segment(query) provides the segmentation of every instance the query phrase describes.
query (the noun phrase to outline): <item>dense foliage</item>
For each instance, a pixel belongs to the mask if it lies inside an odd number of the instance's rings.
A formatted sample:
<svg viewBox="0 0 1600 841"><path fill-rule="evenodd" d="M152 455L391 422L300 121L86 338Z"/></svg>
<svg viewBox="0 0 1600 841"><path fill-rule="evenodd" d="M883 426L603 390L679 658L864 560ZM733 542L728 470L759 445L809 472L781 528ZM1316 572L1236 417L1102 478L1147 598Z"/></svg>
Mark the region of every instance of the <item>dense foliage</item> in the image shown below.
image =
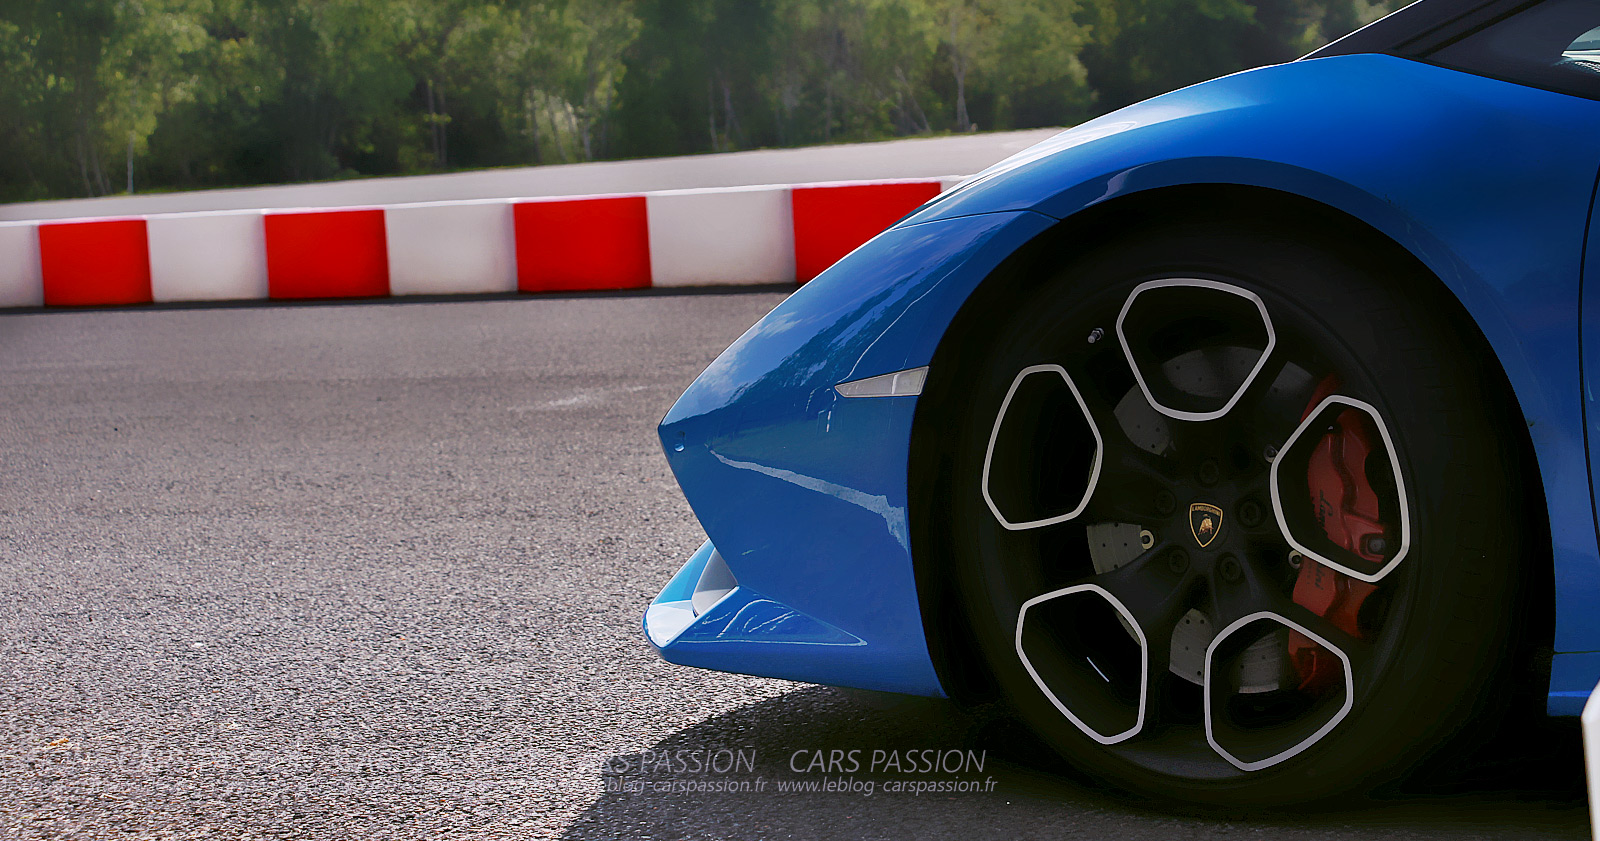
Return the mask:
<svg viewBox="0 0 1600 841"><path fill-rule="evenodd" d="M1068 124L1146 96L1241 68L1287 60L1381 12L1386 0L0 0L0 200L200 187L701 152L937 133Z"/></svg>

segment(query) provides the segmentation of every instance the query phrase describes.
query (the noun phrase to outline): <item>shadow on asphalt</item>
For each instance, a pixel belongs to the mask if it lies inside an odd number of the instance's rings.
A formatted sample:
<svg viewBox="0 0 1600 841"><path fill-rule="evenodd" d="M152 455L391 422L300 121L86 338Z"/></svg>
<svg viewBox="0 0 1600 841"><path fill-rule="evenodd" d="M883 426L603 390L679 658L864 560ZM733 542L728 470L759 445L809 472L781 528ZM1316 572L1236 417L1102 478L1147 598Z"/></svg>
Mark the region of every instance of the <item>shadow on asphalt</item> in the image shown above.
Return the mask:
<svg viewBox="0 0 1600 841"><path fill-rule="evenodd" d="M568 828L563 838L990 838L1221 839L1248 834L1270 838L1588 838L1581 749L1575 720L1556 719L1512 740L1517 747L1456 767L1455 778L1419 780L1406 792L1337 807L1221 816L1180 814L1156 804L1135 801L1074 777L1017 725L989 709L963 709L947 701L808 686L707 720L634 753L610 757L602 775L604 791ZM961 750L966 766L955 774L886 771L891 750L908 766L925 750ZM972 791L911 792L907 781L966 781ZM844 751L839 773L806 768L818 752ZM851 750L858 751L854 774L848 765ZM804 790L830 782L836 790Z"/></svg>

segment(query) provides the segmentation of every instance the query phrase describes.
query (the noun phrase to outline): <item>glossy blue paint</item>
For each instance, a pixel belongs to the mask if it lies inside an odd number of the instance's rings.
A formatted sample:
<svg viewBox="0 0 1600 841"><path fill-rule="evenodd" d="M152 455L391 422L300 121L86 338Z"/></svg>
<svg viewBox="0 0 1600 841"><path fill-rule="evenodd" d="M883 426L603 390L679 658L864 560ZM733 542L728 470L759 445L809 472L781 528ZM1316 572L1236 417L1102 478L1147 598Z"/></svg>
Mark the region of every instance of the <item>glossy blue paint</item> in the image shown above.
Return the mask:
<svg viewBox="0 0 1600 841"><path fill-rule="evenodd" d="M859 643L820 645L812 638L765 641L746 623L736 643L705 629L717 618L703 618L660 650L671 661L808 681L929 695L942 695L925 643L909 550L905 475L915 397L848 399L836 394L835 383L927 364L942 331L926 332L928 323L948 322L961 302L1010 252L1052 224L1045 216L1019 211L900 228L880 235L792 295L742 336L698 378L663 420L660 432L668 460L698 518L745 593L782 599L782 603L758 609L802 614L816 634L843 634Z"/></svg>
<svg viewBox="0 0 1600 841"><path fill-rule="evenodd" d="M1460 299L1501 359L1528 422L1550 508L1556 560L1558 652L1600 650L1600 616L1587 609L1600 598L1600 562L1585 451L1579 339L1579 286L1586 221L1600 163L1600 103L1388 57L1365 55L1312 60L1237 74L1150 100L1075 128L988 171L922 209L795 294L720 356L671 411L661 427L669 459L696 513L743 585L863 642L765 661L764 672L797 679L937 694L917 610L905 535L906 459L913 398L843 400L831 388L836 382L926 364L960 305L992 267L1055 220L1139 191L1193 183L1241 184L1291 192L1340 209L1393 238L1429 266ZM1582 672L1591 659L1557 659L1566 670L1559 691L1600 677ZM746 652L701 661L700 665L748 672Z"/></svg>
<svg viewBox="0 0 1600 841"><path fill-rule="evenodd" d="M647 636L668 661L684 665L717 668L736 661L747 674L782 676L793 669L790 652L814 651L813 656L829 656L826 647L864 647L864 640L773 600L761 596L746 586L739 586L698 615L691 602L698 581L716 549L708 540L673 578L646 612L643 626ZM868 674L850 676L852 682L870 678Z"/></svg>
<svg viewBox="0 0 1600 841"><path fill-rule="evenodd" d="M1560 653L1553 658L1550 690L1547 708L1551 715L1580 715L1585 704L1600 682L1600 652Z"/></svg>
<svg viewBox="0 0 1600 841"><path fill-rule="evenodd" d="M1600 649L1600 572L1580 394L1578 298L1584 235L1600 163L1600 146L1584 136L1600 128L1600 103L1386 56L1358 55L1308 61L1242 73L1155 98L1064 133L1037 148L992 169L907 220L911 222L1022 207L1059 217L1138 191L1191 183L1241 184L1286 191L1338 208L1390 236L1429 266L1459 298L1483 331L1507 372L1528 422L1550 510L1557 582L1556 651Z"/></svg>
<svg viewBox="0 0 1600 841"><path fill-rule="evenodd" d="M1591 487L1591 511L1595 516L1595 527L1600 528L1600 483L1600 405L1596 405L1596 395L1600 390L1600 223L1594 211L1599 201L1592 199L1582 281L1580 341L1583 373L1582 393ZM1589 695L1600 682L1600 652L1556 654L1553 664L1548 706L1551 714L1580 715ZM1589 636L1588 649L1600 649L1600 640ZM1597 176L1597 190L1600 190L1600 176Z"/></svg>

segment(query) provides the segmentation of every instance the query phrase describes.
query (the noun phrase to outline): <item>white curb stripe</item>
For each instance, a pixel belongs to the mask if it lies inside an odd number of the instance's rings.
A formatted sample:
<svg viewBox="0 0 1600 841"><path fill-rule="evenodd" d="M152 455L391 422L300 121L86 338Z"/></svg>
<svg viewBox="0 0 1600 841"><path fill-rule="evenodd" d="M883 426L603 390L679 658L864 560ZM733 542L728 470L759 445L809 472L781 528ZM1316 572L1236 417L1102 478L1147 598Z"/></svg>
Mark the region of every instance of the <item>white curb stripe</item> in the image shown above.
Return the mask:
<svg viewBox="0 0 1600 841"><path fill-rule="evenodd" d="M389 264L390 289L392 295L493 293L517 290L513 215L509 199L478 202L446 202L385 207L386 242Z"/></svg>
<svg viewBox="0 0 1600 841"><path fill-rule="evenodd" d="M43 287L37 222L0 223L0 307L34 307L43 305Z"/></svg>
<svg viewBox="0 0 1600 841"><path fill-rule="evenodd" d="M268 297L268 285L265 239L261 211L229 211L146 216L152 298L156 302L255 299Z"/></svg>
<svg viewBox="0 0 1600 841"><path fill-rule="evenodd" d="M676 286L795 283L794 238L790 190L787 186L663 192L646 195L653 286Z"/></svg>

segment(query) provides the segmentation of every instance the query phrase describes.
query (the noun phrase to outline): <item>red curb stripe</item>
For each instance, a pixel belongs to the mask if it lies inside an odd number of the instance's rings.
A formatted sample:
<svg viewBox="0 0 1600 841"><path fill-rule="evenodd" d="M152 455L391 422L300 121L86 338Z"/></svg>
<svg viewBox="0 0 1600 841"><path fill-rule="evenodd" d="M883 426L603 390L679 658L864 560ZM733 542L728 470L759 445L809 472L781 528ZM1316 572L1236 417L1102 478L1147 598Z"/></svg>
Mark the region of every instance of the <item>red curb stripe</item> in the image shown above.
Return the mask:
<svg viewBox="0 0 1600 841"><path fill-rule="evenodd" d="M792 201L797 282L804 283L817 276L851 251L873 237L940 192L940 181L854 185L795 186L792 190Z"/></svg>
<svg viewBox="0 0 1600 841"><path fill-rule="evenodd" d="M513 206L518 285L521 292L646 288L652 285L646 201L642 195L517 203Z"/></svg>
<svg viewBox="0 0 1600 841"><path fill-rule="evenodd" d="M38 230L44 304L48 306L76 306L119 305L149 303L152 299L146 225L144 219L120 219L39 224Z"/></svg>
<svg viewBox="0 0 1600 841"><path fill-rule="evenodd" d="M269 213L264 217L269 297L279 299L382 297L390 294L384 214L382 208L290 213Z"/></svg>

